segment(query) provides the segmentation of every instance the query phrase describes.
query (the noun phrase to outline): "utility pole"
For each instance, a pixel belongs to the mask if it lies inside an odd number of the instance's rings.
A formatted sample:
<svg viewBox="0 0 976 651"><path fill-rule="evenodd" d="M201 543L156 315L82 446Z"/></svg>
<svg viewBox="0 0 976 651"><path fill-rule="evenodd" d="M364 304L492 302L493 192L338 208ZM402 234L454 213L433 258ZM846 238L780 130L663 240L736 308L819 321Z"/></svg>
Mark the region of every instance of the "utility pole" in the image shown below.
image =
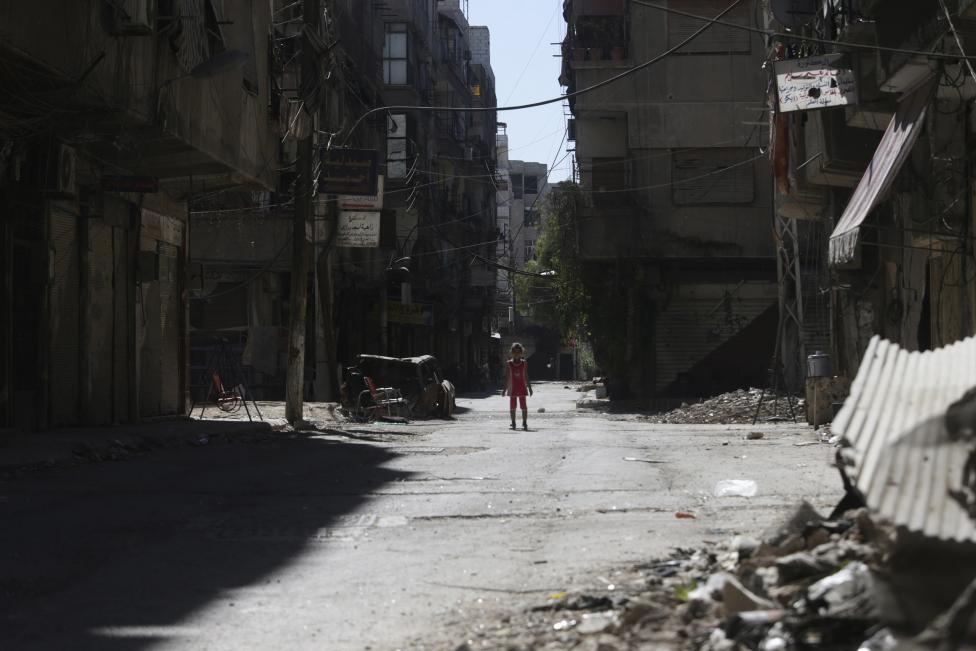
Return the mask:
<svg viewBox="0 0 976 651"><path fill-rule="evenodd" d="M291 278L291 302L288 365L286 379L286 419L293 424L303 420L308 260L307 228L310 222L312 203L313 179L314 128L306 129L298 143L297 175L295 193L295 210L293 226L293 252ZM318 80L318 65L315 52L307 33L318 31L321 15L319 0L303 0L304 30L301 55L300 90L301 109L314 124L314 115L309 105L315 93Z"/></svg>

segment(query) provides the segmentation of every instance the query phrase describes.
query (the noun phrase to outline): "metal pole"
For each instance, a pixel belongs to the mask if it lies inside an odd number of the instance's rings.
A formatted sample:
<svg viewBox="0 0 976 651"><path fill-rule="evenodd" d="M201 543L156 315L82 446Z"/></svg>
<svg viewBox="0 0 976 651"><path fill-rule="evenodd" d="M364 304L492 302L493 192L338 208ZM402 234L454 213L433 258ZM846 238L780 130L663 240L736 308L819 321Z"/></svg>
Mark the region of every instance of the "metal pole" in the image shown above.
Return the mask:
<svg viewBox="0 0 976 651"><path fill-rule="evenodd" d="M298 142L297 176L293 230L293 250L291 288L291 305L288 366L286 377L286 419L293 424L303 420L305 349L308 269L308 246L306 240L306 233L312 206L314 129L309 129L306 136ZM301 84L302 110L309 112L304 104L314 88L317 75L317 64L314 51L306 35L303 40L301 66ZM303 17L305 34L318 31L321 14L319 0L303 0ZM308 117L314 121L314 115Z"/></svg>

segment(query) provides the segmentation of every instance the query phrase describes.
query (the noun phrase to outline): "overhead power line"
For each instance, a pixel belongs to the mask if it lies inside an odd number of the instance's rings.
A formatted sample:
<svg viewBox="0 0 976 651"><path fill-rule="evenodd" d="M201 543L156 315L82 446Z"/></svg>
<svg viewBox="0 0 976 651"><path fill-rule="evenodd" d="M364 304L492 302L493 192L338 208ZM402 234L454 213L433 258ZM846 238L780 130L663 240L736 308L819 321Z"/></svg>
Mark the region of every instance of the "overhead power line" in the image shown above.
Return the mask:
<svg viewBox="0 0 976 651"><path fill-rule="evenodd" d="M744 24L721 20L721 15L715 18L700 15L643 0L631 0L634 4L702 21L708 24L715 24L763 35L773 37L803 41L848 48L928 57L936 59L970 61L976 58L961 54L957 54L899 48L868 44L827 39L765 29Z"/></svg>
<svg viewBox="0 0 976 651"><path fill-rule="evenodd" d="M361 123L368 117L378 112L401 111L428 111L473 113L474 112L503 112L535 108L561 102L590 93L633 75L668 57L689 43L712 26L713 22L706 22L704 25L680 42L645 62L614 76L585 88L548 99L525 104L501 107L449 107L427 106L396 106L375 108L366 112L357 119L350 128L344 140L344 145ZM713 20L720 19L744 1L735 0L731 4L716 16Z"/></svg>

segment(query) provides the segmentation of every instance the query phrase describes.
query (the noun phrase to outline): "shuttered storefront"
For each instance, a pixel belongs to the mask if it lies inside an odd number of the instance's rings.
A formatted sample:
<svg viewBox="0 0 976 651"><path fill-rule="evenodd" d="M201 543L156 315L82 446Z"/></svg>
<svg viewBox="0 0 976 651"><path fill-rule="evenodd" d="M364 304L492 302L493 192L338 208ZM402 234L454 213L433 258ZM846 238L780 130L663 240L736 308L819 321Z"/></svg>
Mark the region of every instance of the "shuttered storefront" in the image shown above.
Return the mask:
<svg viewBox="0 0 976 651"><path fill-rule="evenodd" d="M674 295L660 307L655 317L656 390L662 391L701 361L754 321L777 302L776 285L768 282L737 287L733 285L706 285L678 286ZM773 344L771 340L768 348L771 355Z"/></svg>
<svg viewBox="0 0 976 651"><path fill-rule="evenodd" d="M114 272L115 265L113 228L101 220L93 219L88 222L89 235L88 276L88 303L86 310L89 332L89 348L87 359L89 373L90 393L85 405L86 421L94 425L113 423L113 390L116 379L114 362L115 346L114 340L115 324L114 320L115 286Z"/></svg>
<svg viewBox="0 0 976 651"><path fill-rule="evenodd" d="M142 235L140 257L140 289L137 293L137 345L139 352L140 416L147 417L178 414L181 409L182 374L180 370L182 362L180 339L183 310L180 298L179 267L180 246L183 236L183 223L145 208L142 212Z"/></svg>
<svg viewBox="0 0 976 651"><path fill-rule="evenodd" d="M52 248L54 277L51 284L50 304L51 346L49 384L50 426L61 427L78 424L79 415L80 383L79 367L80 351L79 304L79 252L77 236L77 215L66 206L52 204L50 208L50 233Z"/></svg>

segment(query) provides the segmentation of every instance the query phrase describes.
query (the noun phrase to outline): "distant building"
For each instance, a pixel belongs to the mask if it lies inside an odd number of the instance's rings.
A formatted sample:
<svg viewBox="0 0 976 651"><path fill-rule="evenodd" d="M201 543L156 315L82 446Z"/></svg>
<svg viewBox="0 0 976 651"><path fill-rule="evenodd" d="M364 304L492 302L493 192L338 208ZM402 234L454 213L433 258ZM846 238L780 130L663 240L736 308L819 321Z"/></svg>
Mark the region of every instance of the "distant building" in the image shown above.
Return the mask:
<svg viewBox="0 0 976 651"><path fill-rule="evenodd" d="M505 324L510 315L515 318L510 309L513 305L512 288L511 283L514 277L506 268L522 270L535 256L535 247L542 230L542 217L545 198L550 191L547 164L512 160L508 157L509 139L503 124L496 137L499 159L497 192L499 241L497 255L504 267L500 267L497 272L498 300L496 311L501 324Z"/></svg>
<svg viewBox="0 0 976 651"><path fill-rule="evenodd" d="M706 30L657 63L623 80L570 100L579 177L587 207L578 218L578 241L598 302L602 325L594 340L598 363L611 378L611 396L648 398L660 406L763 381L773 352L777 323L777 273L770 227L772 213L766 102L765 44L747 31L716 25L624 0L566 0L562 82L570 92L584 90L679 45L704 25ZM695 12L715 17L729 6L724 0L702 0L693 4ZM744 3L724 16L724 20L752 26L752 4Z"/></svg>

